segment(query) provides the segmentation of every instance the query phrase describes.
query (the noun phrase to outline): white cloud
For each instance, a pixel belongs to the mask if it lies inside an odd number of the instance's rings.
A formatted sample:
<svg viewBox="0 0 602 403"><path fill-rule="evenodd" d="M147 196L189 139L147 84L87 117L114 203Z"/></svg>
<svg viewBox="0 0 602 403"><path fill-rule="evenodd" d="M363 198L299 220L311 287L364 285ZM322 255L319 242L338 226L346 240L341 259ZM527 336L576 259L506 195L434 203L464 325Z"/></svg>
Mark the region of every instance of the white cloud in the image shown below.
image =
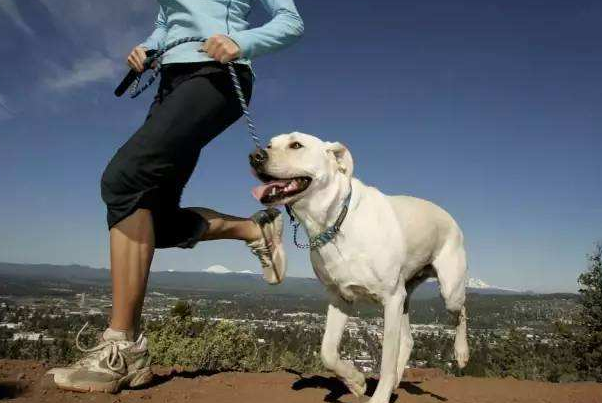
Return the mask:
<svg viewBox="0 0 602 403"><path fill-rule="evenodd" d="M14 23L19 29L25 33L30 36L35 36L35 31L26 23L21 14L14 0L2 0L0 3L0 11L2 11L10 17Z"/></svg>
<svg viewBox="0 0 602 403"><path fill-rule="evenodd" d="M5 97L1 94L0 95L0 121L5 120L7 120L13 117L14 117L15 113L9 108Z"/></svg>
<svg viewBox="0 0 602 403"><path fill-rule="evenodd" d="M159 6L154 2L135 0L114 0L92 1L70 0L39 0L47 9L53 21L67 37L77 37L83 32L94 32L94 37L90 41L90 46L99 50L113 58L125 61L126 56L132 48L148 37L154 28L154 20Z"/></svg>
<svg viewBox="0 0 602 403"><path fill-rule="evenodd" d="M51 89L62 91L78 88L93 83L108 80L113 80L117 78L119 74L123 73L123 68L120 64L109 58L98 54L94 54L87 57L75 61L71 67L66 69L55 66L53 76L49 77L44 80L46 86Z"/></svg>

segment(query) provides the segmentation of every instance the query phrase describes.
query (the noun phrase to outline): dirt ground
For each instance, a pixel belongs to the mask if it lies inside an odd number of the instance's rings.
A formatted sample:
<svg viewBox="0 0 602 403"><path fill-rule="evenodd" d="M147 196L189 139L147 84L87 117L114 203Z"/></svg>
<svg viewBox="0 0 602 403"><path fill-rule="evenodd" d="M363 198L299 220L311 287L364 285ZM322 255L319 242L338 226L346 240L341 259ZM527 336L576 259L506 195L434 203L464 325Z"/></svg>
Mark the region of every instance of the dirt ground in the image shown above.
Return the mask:
<svg viewBox="0 0 602 403"><path fill-rule="evenodd" d="M202 402L221 403L257 403L276 402L291 403L336 402L349 403L366 402L370 397L356 398L348 392L344 385L328 374L317 375L297 374L285 372L271 373L224 373L212 374L194 373L172 369L154 368L156 375L153 384L145 390L127 390L115 395L94 393L88 394L61 391L54 388L49 377L43 377L47 367L43 364L25 361L0 360L0 399L9 399L14 402L77 403L128 403L133 402L144 403L173 402L198 403ZM437 370L409 370L406 378L395 392L392 401L402 403L426 402L499 403L505 402L520 403L602 403L602 384L590 383L557 384L509 379L494 379L463 377L449 377ZM369 382L368 395L372 393L377 382L372 378Z"/></svg>

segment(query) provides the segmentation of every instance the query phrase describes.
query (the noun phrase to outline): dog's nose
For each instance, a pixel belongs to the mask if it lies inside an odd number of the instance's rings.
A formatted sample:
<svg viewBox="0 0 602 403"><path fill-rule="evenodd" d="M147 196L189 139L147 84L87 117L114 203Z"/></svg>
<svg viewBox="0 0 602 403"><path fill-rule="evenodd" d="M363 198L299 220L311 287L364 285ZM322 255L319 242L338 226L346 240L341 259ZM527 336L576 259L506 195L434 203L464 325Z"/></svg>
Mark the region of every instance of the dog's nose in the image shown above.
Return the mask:
<svg viewBox="0 0 602 403"><path fill-rule="evenodd" d="M268 157L267 153L264 149L258 148L253 152L249 155L249 157L250 163L252 167L256 168L260 166L267 161Z"/></svg>

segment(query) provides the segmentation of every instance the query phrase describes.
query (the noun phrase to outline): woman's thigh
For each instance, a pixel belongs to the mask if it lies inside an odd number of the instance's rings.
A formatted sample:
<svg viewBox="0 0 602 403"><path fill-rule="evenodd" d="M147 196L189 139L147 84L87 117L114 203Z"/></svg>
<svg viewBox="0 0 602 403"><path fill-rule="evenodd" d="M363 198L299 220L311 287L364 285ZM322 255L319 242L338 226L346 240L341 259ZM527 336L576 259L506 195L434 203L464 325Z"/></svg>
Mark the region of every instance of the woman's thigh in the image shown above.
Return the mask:
<svg viewBox="0 0 602 403"><path fill-rule="evenodd" d="M140 185L169 186L185 184L194 169L201 149L240 117L241 110L228 77L222 73L213 73L194 76L177 85L159 104L154 106L145 123L118 151L113 159L120 162L120 170L126 170L125 175L139 178ZM246 87L246 93L250 94L250 82Z"/></svg>
<svg viewBox="0 0 602 403"><path fill-rule="evenodd" d="M109 207L109 227L141 206L147 207L167 215L178 208L182 190L193 172L202 148L241 116L241 108L235 95L230 78L225 71L215 73L191 75L182 80L161 99L159 104L154 105L147 119L140 129L119 149L104 172L101 186L103 199ZM245 94L250 98L251 86L250 75L245 74L242 81Z"/></svg>

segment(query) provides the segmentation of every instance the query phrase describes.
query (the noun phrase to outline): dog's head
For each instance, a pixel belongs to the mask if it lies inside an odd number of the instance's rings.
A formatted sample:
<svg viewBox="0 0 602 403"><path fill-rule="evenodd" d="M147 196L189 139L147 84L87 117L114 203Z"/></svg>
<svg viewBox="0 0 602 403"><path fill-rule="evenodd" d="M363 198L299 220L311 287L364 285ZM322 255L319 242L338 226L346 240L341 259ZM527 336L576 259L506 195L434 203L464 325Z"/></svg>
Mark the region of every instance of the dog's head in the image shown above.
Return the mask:
<svg viewBox="0 0 602 403"><path fill-rule="evenodd" d="M353 161L349 150L339 142L325 142L314 136L297 132L283 134L272 138L266 149L258 149L249 156L254 174L264 183L253 189L253 195L264 205L281 205L294 203L295 201L329 185L338 174L351 178L353 171Z"/></svg>

